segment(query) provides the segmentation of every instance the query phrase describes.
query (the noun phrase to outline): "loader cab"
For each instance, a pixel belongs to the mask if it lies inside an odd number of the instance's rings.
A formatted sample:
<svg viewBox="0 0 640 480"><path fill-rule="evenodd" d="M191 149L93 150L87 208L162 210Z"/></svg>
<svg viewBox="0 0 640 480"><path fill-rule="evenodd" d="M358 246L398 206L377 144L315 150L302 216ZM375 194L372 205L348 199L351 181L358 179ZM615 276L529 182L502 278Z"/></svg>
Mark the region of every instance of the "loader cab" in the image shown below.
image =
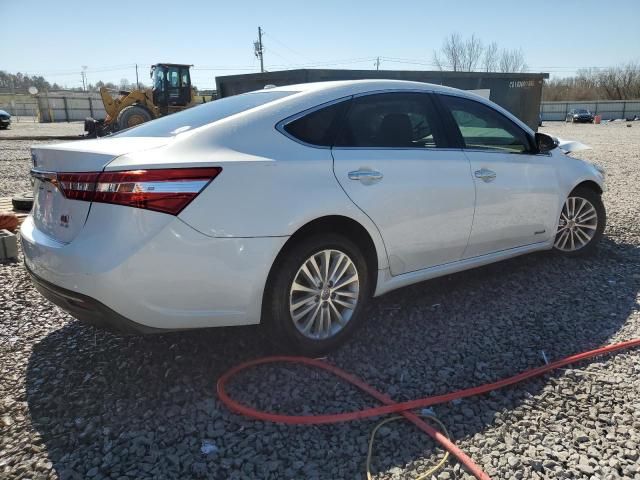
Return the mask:
<svg viewBox="0 0 640 480"><path fill-rule="evenodd" d="M173 64L164 63L153 65L151 71L153 98L154 103L164 114L169 113L169 110L175 111L176 107L186 107L191 101L191 90L190 69L191 65Z"/></svg>

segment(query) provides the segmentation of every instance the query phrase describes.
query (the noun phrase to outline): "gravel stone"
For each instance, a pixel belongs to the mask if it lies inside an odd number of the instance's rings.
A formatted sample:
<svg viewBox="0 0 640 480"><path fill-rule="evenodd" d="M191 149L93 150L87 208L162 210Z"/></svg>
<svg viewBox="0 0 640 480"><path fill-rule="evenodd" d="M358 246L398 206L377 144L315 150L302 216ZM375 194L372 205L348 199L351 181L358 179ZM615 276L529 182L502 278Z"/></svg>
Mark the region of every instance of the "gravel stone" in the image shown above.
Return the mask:
<svg viewBox="0 0 640 480"><path fill-rule="evenodd" d="M221 405L215 393L215 382L222 373L239 362L275 353L256 326L148 336L119 336L80 324L41 297L28 279L21 260L0 264L0 479L100 479L207 478L252 479L362 479L369 433L378 419L331 425L300 427L253 421L234 414ZM591 258L569 259L546 252L522 257L398 290L371 301L364 328L343 348L327 358L398 401L440 394L496 380L542 364L541 351L551 360L640 335L640 124L576 125L546 122L541 131L563 138L578 140L593 147L578 156L602 165L607 171L607 190L604 195L609 221L600 248ZM640 479L638 448L640 441L640 365L636 350L583 363L486 395L432 407L456 441L493 479ZM228 387L235 398L260 409L298 414L347 412L376 404L371 398L325 373L294 365L273 365L243 373ZM414 478L441 460L442 452L431 439L406 422L394 422L381 429L376 441L372 468L375 479ZM42 141L2 140L7 132L44 131L45 127L16 125L0 134L0 197L30 190L28 146ZM435 477L456 480L473 478L452 458ZM78 134L78 124L45 126L58 134ZM203 442L214 443L218 450L205 456L201 451Z"/></svg>

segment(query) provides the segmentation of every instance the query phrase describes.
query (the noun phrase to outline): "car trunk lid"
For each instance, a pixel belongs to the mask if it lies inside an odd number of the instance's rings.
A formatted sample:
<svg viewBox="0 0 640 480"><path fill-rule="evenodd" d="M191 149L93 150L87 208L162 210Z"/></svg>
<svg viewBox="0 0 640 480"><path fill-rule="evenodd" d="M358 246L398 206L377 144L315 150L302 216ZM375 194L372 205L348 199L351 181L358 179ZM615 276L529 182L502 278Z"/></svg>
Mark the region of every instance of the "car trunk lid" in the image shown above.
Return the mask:
<svg viewBox="0 0 640 480"><path fill-rule="evenodd" d="M63 191L65 185L69 185L69 179L74 178L74 188L92 188L91 183L95 184L96 173L100 172L115 158L128 153L160 147L170 142L171 138L156 137L152 138L128 137L77 141L75 142L33 147L31 153L33 166L32 173L34 180L34 205L32 211L34 222L38 229L52 238L62 243L70 243L83 228L92 203L67 198ZM87 173L71 177L69 173Z"/></svg>

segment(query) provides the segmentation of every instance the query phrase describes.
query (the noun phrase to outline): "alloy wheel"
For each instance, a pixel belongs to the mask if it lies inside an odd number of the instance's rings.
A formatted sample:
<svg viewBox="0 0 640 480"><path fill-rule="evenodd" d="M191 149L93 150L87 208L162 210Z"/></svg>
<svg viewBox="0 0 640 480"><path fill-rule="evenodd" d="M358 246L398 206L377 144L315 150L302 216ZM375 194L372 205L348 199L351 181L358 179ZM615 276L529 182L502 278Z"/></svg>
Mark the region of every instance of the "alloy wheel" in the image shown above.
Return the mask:
<svg viewBox="0 0 640 480"><path fill-rule="evenodd" d="M360 282L355 264L346 253L333 249L325 249L310 256L298 270L291 285L289 299L289 308L292 320L298 331L305 337L316 340L325 339L332 337L345 328L358 304Z"/></svg>
<svg viewBox="0 0 640 480"><path fill-rule="evenodd" d="M560 216L558 228L554 245L556 249L566 252L571 252L576 251L586 246L592 240L596 233L598 225L598 215L596 209L593 204L586 199L581 197L569 197L565 202Z"/></svg>

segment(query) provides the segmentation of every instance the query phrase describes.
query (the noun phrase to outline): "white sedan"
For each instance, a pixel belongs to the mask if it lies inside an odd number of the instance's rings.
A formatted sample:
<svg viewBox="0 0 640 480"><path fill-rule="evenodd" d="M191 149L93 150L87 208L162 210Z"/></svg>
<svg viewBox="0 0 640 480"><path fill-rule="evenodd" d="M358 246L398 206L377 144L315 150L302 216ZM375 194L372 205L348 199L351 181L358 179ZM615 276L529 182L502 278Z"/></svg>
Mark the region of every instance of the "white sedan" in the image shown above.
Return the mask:
<svg viewBox="0 0 640 480"><path fill-rule="evenodd" d="M307 84L273 88L222 99L141 125L107 138L32 148L35 206L20 230L26 266L41 294L87 323L126 332L148 332L265 323L286 346L311 356L332 349L347 339L365 319L362 313L369 298L406 285L539 250L553 249L571 255L591 252L602 235L606 219L601 197L604 175L598 167L566 155L549 136L536 133L504 109L474 94L441 86L403 81L367 80Z"/></svg>

